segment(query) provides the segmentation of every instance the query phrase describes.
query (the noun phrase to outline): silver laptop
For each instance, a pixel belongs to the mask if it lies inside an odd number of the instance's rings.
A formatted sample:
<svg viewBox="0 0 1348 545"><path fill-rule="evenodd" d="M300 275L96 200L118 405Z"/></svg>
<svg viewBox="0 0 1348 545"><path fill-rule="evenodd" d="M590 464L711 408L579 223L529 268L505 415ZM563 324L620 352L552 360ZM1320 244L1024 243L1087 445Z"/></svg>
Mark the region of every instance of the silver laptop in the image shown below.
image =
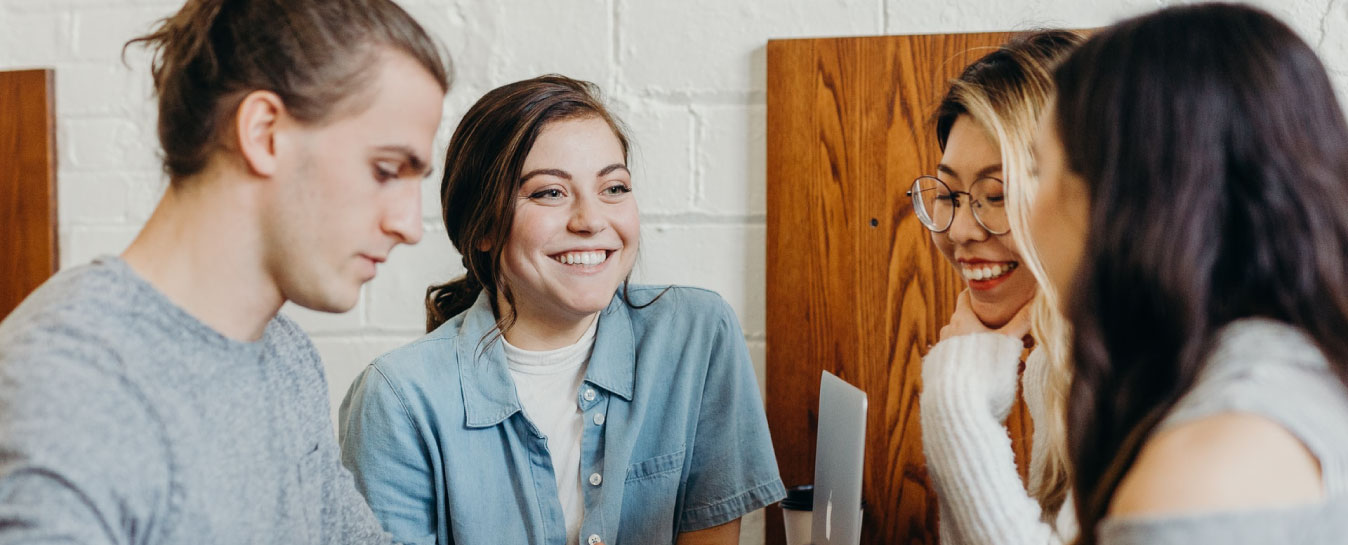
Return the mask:
<svg viewBox="0 0 1348 545"><path fill-rule="evenodd" d="M812 518L812 541L814 545L856 545L860 544L862 517L862 486L867 408L868 404L866 393L824 370L821 377Z"/></svg>

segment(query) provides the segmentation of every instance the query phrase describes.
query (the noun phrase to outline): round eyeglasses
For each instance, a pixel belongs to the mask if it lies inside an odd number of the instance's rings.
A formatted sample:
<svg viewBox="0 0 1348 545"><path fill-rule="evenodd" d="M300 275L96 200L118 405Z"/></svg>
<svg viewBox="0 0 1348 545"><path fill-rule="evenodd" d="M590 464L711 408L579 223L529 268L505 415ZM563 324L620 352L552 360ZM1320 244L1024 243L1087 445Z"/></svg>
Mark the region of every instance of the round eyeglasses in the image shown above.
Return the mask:
<svg viewBox="0 0 1348 545"><path fill-rule="evenodd" d="M919 176L913 183L907 196L911 198L917 216L923 225L933 232L939 233L947 231L953 223L960 196L967 196L974 218L981 227L991 234L1000 235L1008 233L1010 229L1005 207L1004 184L1002 180L990 177L980 178L971 185L969 191L952 191L949 186L934 176Z"/></svg>

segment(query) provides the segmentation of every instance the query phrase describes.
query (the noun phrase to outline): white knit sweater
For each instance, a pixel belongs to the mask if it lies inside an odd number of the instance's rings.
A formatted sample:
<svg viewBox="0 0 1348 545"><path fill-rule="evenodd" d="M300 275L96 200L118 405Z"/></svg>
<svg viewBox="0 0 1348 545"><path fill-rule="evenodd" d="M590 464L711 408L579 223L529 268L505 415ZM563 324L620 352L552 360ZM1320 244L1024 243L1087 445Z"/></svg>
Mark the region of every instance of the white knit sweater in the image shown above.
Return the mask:
<svg viewBox="0 0 1348 545"><path fill-rule="evenodd" d="M945 545L1057 545L1074 539L1077 529L1070 496L1052 526L1042 520L1038 500L1030 497L1017 472L1009 435L1004 423L1016 399L1021 341L1002 334L982 333L949 338L934 346L923 360L923 391L920 397L924 452L940 506L940 538ZM1038 349L1027 359L1023 382L1025 399L1033 422L1045 422L1044 386L1048 371L1046 360ZM1049 440L1046 426L1034 426L1029 482L1039 482L1043 473L1042 453Z"/></svg>

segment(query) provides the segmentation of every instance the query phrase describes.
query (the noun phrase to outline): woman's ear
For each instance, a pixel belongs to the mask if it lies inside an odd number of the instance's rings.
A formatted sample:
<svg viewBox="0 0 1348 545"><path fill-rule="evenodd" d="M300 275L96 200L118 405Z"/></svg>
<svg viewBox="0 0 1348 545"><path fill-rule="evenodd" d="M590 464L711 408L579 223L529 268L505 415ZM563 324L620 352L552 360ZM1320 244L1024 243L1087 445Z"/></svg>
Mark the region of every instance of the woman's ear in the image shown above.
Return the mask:
<svg viewBox="0 0 1348 545"><path fill-rule="evenodd" d="M236 110L235 125L236 144L248 169L257 176L269 177L277 173L277 133L280 122L286 114L284 105L279 96L270 91L258 90L246 95Z"/></svg>

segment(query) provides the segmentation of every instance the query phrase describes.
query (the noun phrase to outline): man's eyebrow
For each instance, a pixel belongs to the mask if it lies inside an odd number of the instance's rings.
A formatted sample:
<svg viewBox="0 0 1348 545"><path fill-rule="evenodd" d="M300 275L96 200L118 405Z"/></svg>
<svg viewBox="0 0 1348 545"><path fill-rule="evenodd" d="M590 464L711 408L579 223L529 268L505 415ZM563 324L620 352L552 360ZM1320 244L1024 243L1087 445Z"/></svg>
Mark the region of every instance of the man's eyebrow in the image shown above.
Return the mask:
<svg viewBox="0 0 1348 545"><path fill-rule="evenodd" d="M391 152L403 155L410 168L418 173L422 176L428 176L431 172L431 168L428 161L423 158L410 147L402 145L379 146L377 150L384 152Z"/></svg>
<svg viewBox="0 0 1348 545"><path fill-rule="evenodd" d="M525 174L521 178L521 183L522 183L537 175L549 175L571 181L572 177L568 172L558 169L536 169Z"/></svg>

